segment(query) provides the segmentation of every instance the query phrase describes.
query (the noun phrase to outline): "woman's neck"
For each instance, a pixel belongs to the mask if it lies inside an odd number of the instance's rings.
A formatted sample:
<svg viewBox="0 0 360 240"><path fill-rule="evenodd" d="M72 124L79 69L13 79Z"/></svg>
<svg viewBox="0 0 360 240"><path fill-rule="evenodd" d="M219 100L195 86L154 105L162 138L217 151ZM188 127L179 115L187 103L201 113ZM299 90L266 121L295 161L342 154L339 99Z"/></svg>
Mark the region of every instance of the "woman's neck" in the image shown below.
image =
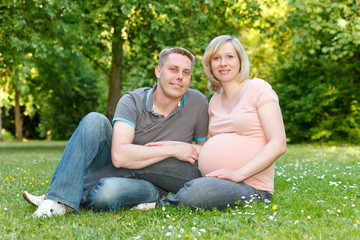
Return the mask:
<svg viewBox="0 0 360 240"><path fill-rule="evenodd" d="M238 96L242 85L244 81L243 81L240 83L236 82L232 81L234 82L229 82L222 85L223 91L223 95L225 99L233 99L233 98Z"/></svg>

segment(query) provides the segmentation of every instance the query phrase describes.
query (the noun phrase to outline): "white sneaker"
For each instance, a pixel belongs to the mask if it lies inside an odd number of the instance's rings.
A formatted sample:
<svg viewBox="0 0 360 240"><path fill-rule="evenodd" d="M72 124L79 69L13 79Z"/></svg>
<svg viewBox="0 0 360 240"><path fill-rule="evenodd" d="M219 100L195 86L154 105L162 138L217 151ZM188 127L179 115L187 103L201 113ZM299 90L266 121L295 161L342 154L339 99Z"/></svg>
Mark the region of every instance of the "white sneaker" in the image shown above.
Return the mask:
<svg viewBox="0 0 360 240"><path fill-rule="evenodd" d="M156 206L156 202L153 202L149 203L143 203L139 204L136 206L130 209L131 210L147 210L154 209Z"/></svg>
<svg viewBox="0 0 360 240"><path fill-rule="evenodd" d="M64 204L51 200L47 199L45 200L44 200L40 203L38 208L33 215L33 217L38 218L43 217L43 218L55 216L53 215L64 215L67 211L66 212L66 207Z"/></svg>
<svg viewBox="0 0 360 240"><path fill-rule="evenodd" d="M22 195L25 200L31 204L37 207L38 207L41 202L44 201L44 195L40 196L36 196L31 194L26 191L24 191Z"/></svg>

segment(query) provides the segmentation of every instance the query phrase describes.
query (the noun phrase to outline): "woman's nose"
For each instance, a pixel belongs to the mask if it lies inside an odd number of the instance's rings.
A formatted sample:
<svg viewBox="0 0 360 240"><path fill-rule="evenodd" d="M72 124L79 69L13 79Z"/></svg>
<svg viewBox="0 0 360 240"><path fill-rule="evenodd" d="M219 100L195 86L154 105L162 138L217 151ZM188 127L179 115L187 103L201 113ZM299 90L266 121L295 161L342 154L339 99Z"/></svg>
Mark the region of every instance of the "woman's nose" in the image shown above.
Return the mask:
<svg viewBox="0 0 360 240"><path fill-rule="evenodd" d="M225 58L222 58L221 61L221 65L227 65L227 62Z"/></svg>

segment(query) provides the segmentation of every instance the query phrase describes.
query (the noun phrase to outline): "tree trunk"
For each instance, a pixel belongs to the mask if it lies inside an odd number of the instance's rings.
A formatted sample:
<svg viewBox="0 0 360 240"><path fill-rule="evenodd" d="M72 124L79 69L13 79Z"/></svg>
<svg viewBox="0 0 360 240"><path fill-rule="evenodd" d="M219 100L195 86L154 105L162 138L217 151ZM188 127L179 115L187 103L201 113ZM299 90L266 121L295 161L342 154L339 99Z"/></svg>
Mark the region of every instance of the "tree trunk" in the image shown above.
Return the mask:
<svg viewBox="0 0 360 240"><path fill-rule="evenodd" d="M2 127L2 111L0 107L0 142L3 142Z"/></svg>
<svg viewBox="0 0 360 240"><path fill-rule="evenodd" d="M22 141L23 137L22 130L21 122L20 109L19 96L19 92L17 86L17 84L15 84L15 118L16 140L18 141Z"/></svg>
<svg viewBox="0 0 360 240"><path fill-rule="evenodd" d="M121 37L121 26L118 20L115 20L113 25L114 27L114 34L112 44L112 55L111 72L107 106L106 113L107 118L111 121L114 115L118 100L120 99L121 93L122 81L121 77L122 73L123 49L123 45L124 41Z"/></svg>

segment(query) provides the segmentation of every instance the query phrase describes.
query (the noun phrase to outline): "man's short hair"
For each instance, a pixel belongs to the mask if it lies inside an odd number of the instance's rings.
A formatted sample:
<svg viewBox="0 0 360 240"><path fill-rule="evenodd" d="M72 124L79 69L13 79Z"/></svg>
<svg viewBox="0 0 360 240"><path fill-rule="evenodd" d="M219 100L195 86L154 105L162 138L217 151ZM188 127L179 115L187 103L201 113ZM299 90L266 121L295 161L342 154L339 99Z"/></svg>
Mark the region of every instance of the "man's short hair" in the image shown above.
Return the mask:
<svg viewBox="0 0 360 240"><path fill-rule="evenodd" d="M210 85L209 89L216 92L216 91L220 90L221 86L220 82L214 75L211 69L211 61L213 57L222 45L227 42L230 42L236 51L240 62L240 72L238 73L237 82L241 82L249 77L250 67L250 63L248 57L244 48L240 41L235 37L227 35L222 35L213 39L209 44L206 49L202 59L203 68L206 75L209 81Z"/></svg>
<svg viewBox="0 0 360 240"><path fill-rule="evenodd" d="M189 58L191 62L191 70L193 69L194 65L195 58L193 54L191 52L184 48L176 46L172 46L174 47L169 47L164 49L160 52L159 59L159 66L162 67L167 57L168 56L173 53L179 54L185 56Z"/></svg>

